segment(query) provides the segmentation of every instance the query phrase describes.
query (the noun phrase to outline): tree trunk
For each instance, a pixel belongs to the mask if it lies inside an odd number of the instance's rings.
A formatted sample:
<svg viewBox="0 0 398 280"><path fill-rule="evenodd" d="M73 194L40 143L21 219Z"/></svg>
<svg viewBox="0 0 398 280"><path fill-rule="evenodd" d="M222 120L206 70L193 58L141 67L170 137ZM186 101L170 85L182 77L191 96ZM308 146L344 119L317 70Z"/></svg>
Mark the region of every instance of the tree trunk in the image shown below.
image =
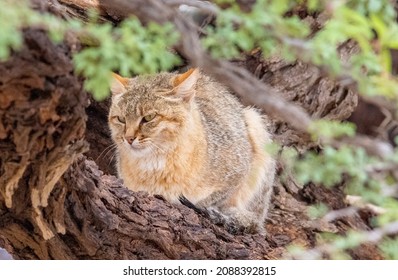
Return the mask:
<svg viewBox="0 0 398 280"><path fill-rule="evenodd" d="M82 80L74 75L70 51L80 47L71 39L58 46L49 41L44 31L33 29L24 31L25 41L23 49L14 53L8 61L0 64L0 244L17 259L274 259L286 257L286 246L294 242L310 248L314 245L318 232L344 232L350 228L368 229L369 212L324 224L308 219L305 213L309 203L326 202L333 210L345 207L342 186L331 189L313 185L300 186L291 178L285 181L277 180L274 187L273 205L266 226L268 233L266 238L260 235L233 235L183 205L172 205L160 197L128 191L115 176L111 156L107 155L105 150L111 143L107 126L107 113L109 102L99 103L91 100L82 89ZM356 106L357 99L356 94L323 76L317 68L298 62L289 64L278 58L264 61L257 52L234 64L247 69L263 81L279 90L285 99L301 105L313 116L342 120L347 118ZM302 150L315 146L304 134L296 131L282 121L272 121L276 140L283 145L293 145ZM370 245L364 245L350 253L354 258L367 259L382 258L376 248ZM87 7L78 5L86 1L61 1L78 14ZM349 56L355 47L349 43L341 48L342 55ZM89 124L86 131L87 114ZM284 166L279 166L280 173Z"/></svg>
<svg viewBox="0 0 398 280"><path fill-rule="evenodd" d="M23 48L12 56L7 62L0 64L0 83L1 87L0 98L0 195L0 234L8 240L18 250L35 252L37 258L50 258L49 252L45 245L46 241L54 240L54 235L66 232L63 221L58 219L62 213L65 196L65 190L54 190L57 183L78 155L88 149L84 138L86 119L85 108L88 104L86 93L82 91L82 83L73 73L73 66L70 59L68 43L58 46L53 45L44 31L31 29L24 32L25 43Z"/></svg>

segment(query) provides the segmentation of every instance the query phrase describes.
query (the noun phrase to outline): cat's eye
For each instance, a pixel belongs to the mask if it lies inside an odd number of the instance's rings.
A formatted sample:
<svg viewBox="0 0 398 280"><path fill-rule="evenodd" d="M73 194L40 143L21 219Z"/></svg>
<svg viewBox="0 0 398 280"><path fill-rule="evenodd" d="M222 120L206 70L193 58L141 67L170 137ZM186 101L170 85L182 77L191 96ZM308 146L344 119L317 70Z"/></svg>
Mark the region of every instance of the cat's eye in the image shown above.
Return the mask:
<svg viewBox="0 0 398 280"><path fill-rule="evenodd" d="M119 116L116 117L118 121L119 122L124 124L125 123L125 119Z"/></svg>
<svg viewBox="0 0 398 280"><path fill-rule="evenodd" d="M152 114L150 114L143 117L143 121L145 122L149 122L153 120L156 116L156 114L154 113Z"/></svg>

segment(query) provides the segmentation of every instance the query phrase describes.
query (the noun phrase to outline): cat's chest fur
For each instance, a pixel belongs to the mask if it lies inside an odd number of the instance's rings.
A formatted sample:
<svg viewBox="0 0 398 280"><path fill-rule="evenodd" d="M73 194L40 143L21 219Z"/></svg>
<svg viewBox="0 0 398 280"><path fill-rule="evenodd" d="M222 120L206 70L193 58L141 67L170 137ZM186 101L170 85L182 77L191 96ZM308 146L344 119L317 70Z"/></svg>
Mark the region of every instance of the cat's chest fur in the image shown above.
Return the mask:
<svg viewBox="0 0 398 280"><path fill-rule="evenodd" d="M197 175L198 167L189 164L180 163L169 156L163 155L143 157L136 159L132 158L128 153L121 153L119 159L119 169L120 177L124 179L125 186L135 191L145 191L154 194L158 194L163 196L168 200L176 203L181 195L193 198L195 202L207 197L211 192L200 187L200 176Z"/></svg>
<svg viewBox="0 0 398 280"><path fill-rule="evenodd" d="M166 162L167 160L165 156L160 156L156 157L147 157L143 158L138 161L137 162L137 167L141 172L145 173L152 173L156 174L157 173L161 173L165 170Z"/></svg>

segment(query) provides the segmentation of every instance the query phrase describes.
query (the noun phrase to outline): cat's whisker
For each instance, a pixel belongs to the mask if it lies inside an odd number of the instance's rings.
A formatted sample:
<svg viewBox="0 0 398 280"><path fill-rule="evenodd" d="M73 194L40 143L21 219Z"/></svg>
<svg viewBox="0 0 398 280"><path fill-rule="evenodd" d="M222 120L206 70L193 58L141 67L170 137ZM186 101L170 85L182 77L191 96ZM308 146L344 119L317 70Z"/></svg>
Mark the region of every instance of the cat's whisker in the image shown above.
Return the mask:
<svg viewBox="0 0 398 280"><path fill-rule="evenodd" d="M163 153L166 153L166 151L159 146L152 142L149 144L153 145L151 146L154 147L158 150Z"/></svg>
<svg viewBox="0 0 398 280"><path fill-rule="evenodd" d="M145 141L149 144L149 148L152 150L150 151L158 154L159 151L164 154L166 154L166 151L161 148L160 146L156 145L153 141L149 140Z"/></svg>
<svg viewBox="0 0 398 280"><path fill-rule="evenodd" d="M157 152L157 148L156 150L154 146L149 146L149 148L151 152L152 153L153 153Z"/></svg>
<svg viewBox="0 0 398 280"><path fill-rule="evenodd" d="M112 162L115 156L116 156L116 152L118 147L117 143L110 145L106 148L104 150L98 157L97 160L102 156L104 158L106 158L111 152L111 156L110 158L107 162L107 167L109 167L111 162Z"/></svg>
<svg viewBox="0 0 398 280"><path fill-rule="evenodd" d="M115 143L113 144L112 144L106 147L100 154L96 159L96 160L100 159L103 154L105 155L103 157L105 158L108 153L114 149L117 148L117 144Z"/></svg>
<svg viewBox="0 0 398 280"><path fill-rule="evenodd" d="M111 152L112 155L112 153L114 154L116 150L117 152L117 145L114 146L109 148L103 156L104 159L108 157Z"/></svg>
<svg viewBox="0 0 398 280"><path fill-rule="evenodd" d="M109 166L112 162L116 155L116 152L114 152L111 157L109 161L108 162L107 166L109 167Z"/></svg>
<svg viewBox="0 0 398 280"><path fill-rule="evenodd" d="M161 148L161 147L157 145L153 142L151 140L150 144L154 147L158 149L160 151L165 154L167 154L167 152ZM178 154L174 154L176 157L182 161L183 161L182 157Z"/></svg>
<svg viewBox="0 0 398 280"><path fill-rule="evenodd" d="M154 147L162 153L166 153L166 151L159 146L157 145L152 141L148 140L148 142L151 146L149 147Z"/></svg>

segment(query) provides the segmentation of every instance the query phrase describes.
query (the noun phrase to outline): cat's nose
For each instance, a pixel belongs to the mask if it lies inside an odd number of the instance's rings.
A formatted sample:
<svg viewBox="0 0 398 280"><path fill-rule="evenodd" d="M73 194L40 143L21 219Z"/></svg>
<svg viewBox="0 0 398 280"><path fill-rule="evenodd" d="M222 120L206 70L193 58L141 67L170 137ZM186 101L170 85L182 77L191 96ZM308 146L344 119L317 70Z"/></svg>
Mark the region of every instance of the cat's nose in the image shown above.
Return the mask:
<svg viewBox="0 0 398 280"><path fill-rule="evenodd" d="M125 138L127 142L131 145L134 141L136 138L135 136L126 136Z"/></svg>

